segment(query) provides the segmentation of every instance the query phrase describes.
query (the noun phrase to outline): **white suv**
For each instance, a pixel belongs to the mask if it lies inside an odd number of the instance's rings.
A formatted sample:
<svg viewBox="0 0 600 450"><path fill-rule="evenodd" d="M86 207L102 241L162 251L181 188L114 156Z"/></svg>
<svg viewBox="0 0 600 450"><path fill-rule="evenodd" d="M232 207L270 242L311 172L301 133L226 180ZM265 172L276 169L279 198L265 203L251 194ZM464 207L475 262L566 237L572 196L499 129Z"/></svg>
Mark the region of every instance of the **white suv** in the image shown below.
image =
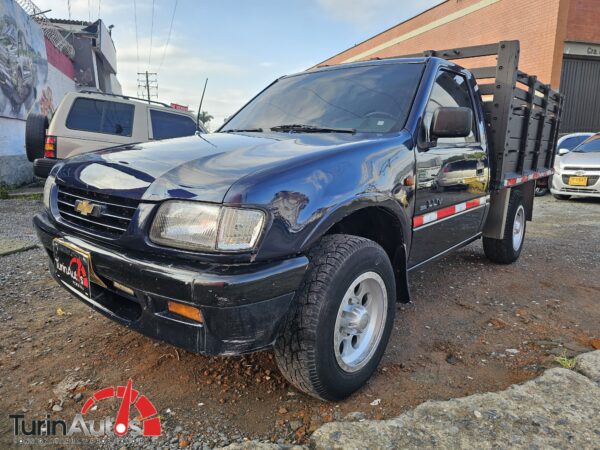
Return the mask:
<svg viewBox="0 0 600 450"><path fill-rule="evenodd" d="M564 149L559 149L560 158L555 165L555 173L552 178L552 184L550 189L555 198L562 200L567 200L572 197L600 197L600 132L589 138L575 148L571 151Z"/></svg>
<svg viewBox="0 0 600 450"><path fill-rule="evenodd" d="M84 91L66 94L53 116L49 124L46 116L38 114L29 114L26 126L26 149L29 160L34 162L34 174L45 179L58 160L83 153L120 145L192 135L199 131L206 132L202 125L197 123L193 115L185 111L175 109L165 104L124 96Z"/></svg>

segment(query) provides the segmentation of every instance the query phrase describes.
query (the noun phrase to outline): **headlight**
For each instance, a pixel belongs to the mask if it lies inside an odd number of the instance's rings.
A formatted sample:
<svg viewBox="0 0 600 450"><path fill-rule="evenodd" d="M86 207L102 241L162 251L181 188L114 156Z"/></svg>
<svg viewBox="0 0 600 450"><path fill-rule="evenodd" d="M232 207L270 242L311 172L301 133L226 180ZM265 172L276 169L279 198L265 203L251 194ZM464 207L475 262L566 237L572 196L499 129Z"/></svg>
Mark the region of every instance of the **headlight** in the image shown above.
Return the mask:
<svg viewBox="0 0 600 450"><path fill-rule="evenodd" d="M151 227L150 238L152 242L165 246L197 251L239 251L250 250L254 248L262 232L265 221L265 213L259 210L235 208L184 201L166 201L159 209Z"/></svg>
<svg viewBox="0 0 600 450"><path fill-rule="evenodd" d="M55 177L53 176L48 176L45 182L43 194L43 202L46 208L50 210L50 198L51 190L55 183Z"/></svg>

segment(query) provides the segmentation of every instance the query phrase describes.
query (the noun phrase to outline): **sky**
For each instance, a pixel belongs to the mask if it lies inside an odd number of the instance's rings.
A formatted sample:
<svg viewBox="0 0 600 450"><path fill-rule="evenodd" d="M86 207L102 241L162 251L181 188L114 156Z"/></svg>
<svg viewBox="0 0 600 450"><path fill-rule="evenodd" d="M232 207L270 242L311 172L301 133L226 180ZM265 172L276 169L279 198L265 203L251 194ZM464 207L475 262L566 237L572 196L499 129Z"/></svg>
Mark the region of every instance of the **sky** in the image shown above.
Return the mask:
<svg viewBox="0 0 600 450"><path fill-rule="evenodd" d="M197 111L205 79L208 78L208 86L202 109L215 117L209 127L215 129L269 83L280 76L302 71L356 44L439 3L443 0L221 0L217 1L181 0L33 0L43 11L51 9L46 15L53 18L95 21L99 16L107 25L114 25L112 34L117 52L117 76L126 95L137 95L137 73L147 70L157 72L159 100L167 103L176 102Z"/></svg>

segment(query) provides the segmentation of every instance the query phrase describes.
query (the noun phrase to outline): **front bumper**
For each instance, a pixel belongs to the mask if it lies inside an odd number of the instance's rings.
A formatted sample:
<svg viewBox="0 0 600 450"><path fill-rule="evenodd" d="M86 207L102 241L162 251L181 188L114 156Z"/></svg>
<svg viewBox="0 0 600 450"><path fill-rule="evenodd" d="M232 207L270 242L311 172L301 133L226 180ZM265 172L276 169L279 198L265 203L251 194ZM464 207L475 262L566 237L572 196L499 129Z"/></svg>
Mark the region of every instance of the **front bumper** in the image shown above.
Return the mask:
<svg viewBox="0 0 600 450"><path fill-rule="evenodd" d="M551 194L562 195L568 195L574 197L600 197L600 171L596 170L589 173L585 172L583 176L588 177L588 181L587 186L572 186L567 183L570 176L581 176L574 172L564 171L559 174L553 174L550 188Z"/></svg>
<svg viewBox="0 0 600 450"><path fill-rule="evenodd" d="M80 238L56 228L45 212L34 217L34 225L39 238L52 260L53 240L59 238L89 253L93 272L106 286L91 282L92 299L79 295L75 295L93 308L111 319L141 333L196 353L218 355L246 353L269 347L277 337L308 264L308 258L301 256L281 261L238 265L204 264L150 258L146 255L120 249L114 250ZM167 309L168 299L198 307L202 312L204 323L200 324L171 313ZM133 296L114 288L114 281L128 287L134 291ZM56 279L51 261L50 269Z"/></svg>

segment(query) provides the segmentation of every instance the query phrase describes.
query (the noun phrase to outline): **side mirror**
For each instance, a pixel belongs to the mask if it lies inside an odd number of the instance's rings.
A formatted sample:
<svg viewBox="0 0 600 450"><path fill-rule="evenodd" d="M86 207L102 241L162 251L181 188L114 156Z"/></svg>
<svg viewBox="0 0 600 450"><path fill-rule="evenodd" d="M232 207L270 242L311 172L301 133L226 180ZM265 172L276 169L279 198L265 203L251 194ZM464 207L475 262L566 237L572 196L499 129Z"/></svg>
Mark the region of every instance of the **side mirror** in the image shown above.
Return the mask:
<svg viewBox="0 0 600 450"><path fill-rule="evenodd" d="M570 152L571 151L565 148L562 148L558 150L558 155L561 156L562 156Z"/></svg>
<svg viewBox="0 0 600 450"><path fill-rule="evenodd" d="M434 113L431 126L430 135L432 139L441 138L445 137L449 138L468 137L472 130L473 118L473 113L470 108L462 107L439 107Z"/></svg>

